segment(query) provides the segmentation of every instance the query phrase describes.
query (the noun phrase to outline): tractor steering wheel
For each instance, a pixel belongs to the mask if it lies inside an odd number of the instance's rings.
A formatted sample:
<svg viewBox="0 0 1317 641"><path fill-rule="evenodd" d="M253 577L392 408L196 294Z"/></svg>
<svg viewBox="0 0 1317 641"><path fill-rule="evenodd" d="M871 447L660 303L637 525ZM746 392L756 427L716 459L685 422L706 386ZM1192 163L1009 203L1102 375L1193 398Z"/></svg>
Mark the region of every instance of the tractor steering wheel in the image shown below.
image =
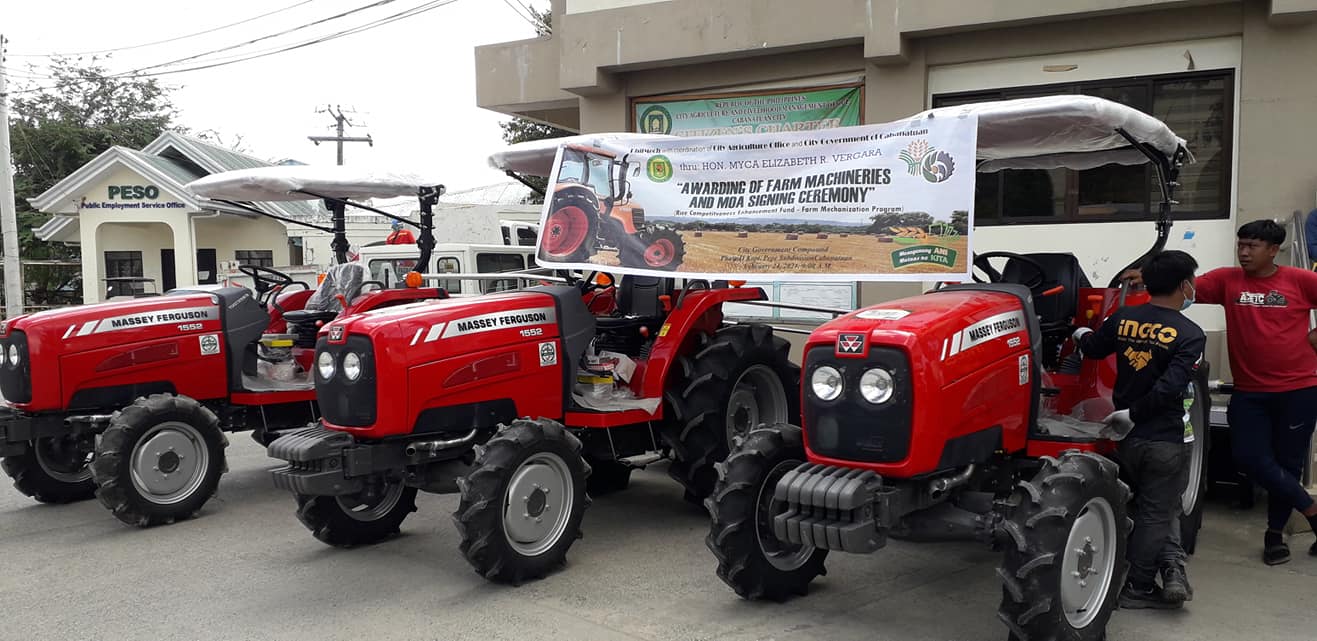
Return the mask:
<svg viewBox="0 0 1317 641"><path fill-rule="evenodd" d="M290 276L276 270L262 266L242 264L238 268L239 272L252 278L259 299L264 304L264 296L273 289L289 285L295 282Z"/></svg>
<svg viewBox="0 0 1317 641"><path fill-rule="evenodd" d="M982 280L977 273L972 274L973 280L977 282L1001 283L1006 281L1001 271L992 266L990 261L995 258L1003 258L1016 261L1020 264L1028 267L1031 271L1027 272L1028 278L1018 283L1027 287L1036 295L1040 294L1047 277L1045 268L1035 260L1027 256L1013 252L998 251L976 254L972 265L988 277L987 281Z"/></svg>

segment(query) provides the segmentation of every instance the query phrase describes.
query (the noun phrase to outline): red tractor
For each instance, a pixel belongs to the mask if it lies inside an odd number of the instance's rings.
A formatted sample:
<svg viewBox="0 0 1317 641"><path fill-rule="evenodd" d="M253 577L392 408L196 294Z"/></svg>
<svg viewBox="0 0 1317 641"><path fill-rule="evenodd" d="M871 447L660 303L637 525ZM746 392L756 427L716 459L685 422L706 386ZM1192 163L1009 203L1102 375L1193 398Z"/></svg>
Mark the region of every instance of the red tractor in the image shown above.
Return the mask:
<svg viewBox="0 0 1317 641"><path fill-rule="evenodd" d="M0 325L0 347L5 355L0 377L5 406L0 419L0 456L17 489L41 502L62 503L96 497L122 521L142 527L192 517L214 493L225 466L225 432L251 430L256 441L267 444L279 429L303 426L319 417L310 373L316 333L324 321L415 300L446 298L441 289L384 289L366 292L360 264L338 264L316 290L268 267L241 266L241 271L254 279L256 293L242 287L203 286L173 290L165 294L40 312L9 319ZM386 182L373 185L316 178L312 169L279 167L226 173L196 181L190 187L233 208L259 215L273 215L255 206L235 201L270 189L268 200L323 198L333 215L333 228L315 227L333 232L340 262L345 248L344 213L349 197L418 194L417 186ZM423 217L422 237L430 241L431 208L442 188L419 188Z"/></svg>
<svg viewBox="0 0 1317 641"><path fill-rule="evenodd" d="M744 598L780 600L806 591L830 552L871 553L885 546L888 536L910 540L983 540L1003 548L1001 620L1017 641L1102 639L1124 577L1129 495L1101 421L1113 408L1114 359L1086 362L1075 353L1070 337L1076 325L1096 327L1117 307L1147 300L1130 297L1117 278L1106 288L1092 288L1073 255L995 253L976 256L976 283L938 287L925 295L888 302L843 315L811 332L804 347L802 425L762 425L739 442L719 469L719 480L708 502L712 522L707 544L718 560L717 575ZM1094 98L1065 96L937 109L914 118L954 118L966 113L978 114L980 171L1017 167L1093 167L1112 162L1152 162L1164 194L1153 253L1164 247L1169 232L1171 195L1179 167L1187 157L1183 141L1159 121L1124 106ZM1206 367L1201 367L1189 410L1202 448L1206 437ZM1186 540L1198 527L1192 517L1184 519ZM1006 259L1004 270L992 265L996 258Z"/></svg>
<svg viewBox="0 0 1317 641"><path fill-rule="evenodd" d="M620 266L669 271L675 271L683 261L685 250L683 238L674 230L646 224L644 209L631 202L628 174L632 167L625 157L619 159L613 153L586 145L571 144L564 146L555 189L550 200L550 211L545 223L540 253L546 259L564 262L582 262L594 255L597 246L616 250Z"/></svg>
<svg viewBox="0 0 1317 641"><path fill-rule="evenodd" d="M514 582L540 577L562 563L578 534L588 495L624 489L633 469L670 456L670 472L696 502L710 494L715 478L714 464L726 456L731 440L759 423L798 420L799 369L788 360L788 343L765 325L734 325L724 319L724 305L764 300L763 290L716 282L635 276L578 279L522 275L525 280L549 280L560 284L447 301L440 305L411 305L342 319L326 325L317 342L315 378L323 424L283 436L268 447L270 456L288 463L274 472L275 484L295 493L298 519L323 543L344 546L375 542L393 535L412 510L417 490L461 494L456 517L463 555L480 574L492 580ZM505 151L499 156L545 176L551 167L557 148L530 146ZM507 274L441 275L445 278L509 278Z"/></svg>

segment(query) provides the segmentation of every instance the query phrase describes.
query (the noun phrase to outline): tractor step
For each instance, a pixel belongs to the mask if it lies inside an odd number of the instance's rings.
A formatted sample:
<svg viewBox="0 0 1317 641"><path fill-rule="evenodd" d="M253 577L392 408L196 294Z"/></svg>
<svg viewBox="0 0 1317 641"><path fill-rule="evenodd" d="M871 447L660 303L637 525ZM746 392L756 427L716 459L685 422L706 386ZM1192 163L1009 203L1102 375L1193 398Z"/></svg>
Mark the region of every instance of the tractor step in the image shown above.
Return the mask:
<svg viewBox="0 0 1317 641"><path fill-rule="evenodd" d="M882 478L872 471L805 463L784 475L776 485L774 499L775 504L774 531L779 540L850 553L871 553L886 545L886 532L881 524L887 523L888 503L895 494L895 490L884 486Z"/></svg>

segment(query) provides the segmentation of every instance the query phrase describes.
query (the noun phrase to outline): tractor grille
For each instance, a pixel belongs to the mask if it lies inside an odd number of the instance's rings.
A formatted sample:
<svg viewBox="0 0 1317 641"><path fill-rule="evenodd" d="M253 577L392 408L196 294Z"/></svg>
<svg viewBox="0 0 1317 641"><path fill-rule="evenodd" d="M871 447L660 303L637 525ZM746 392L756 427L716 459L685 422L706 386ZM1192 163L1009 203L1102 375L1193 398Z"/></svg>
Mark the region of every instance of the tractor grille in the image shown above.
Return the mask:
<svg viewBox="0 0 1317 641"><path fill-rule="evenodd" d="M902 351L872 345L867 358L836 358L833 345L814 347L806 356L802 382L805 389L804 419L809 447L815 454L839 460L874 463L894 463L903 460L909 453L912 434L913 400L910 363ZM858 391L862 373L873 367L883 367L891 373L894 381L894 393L886 403L875 405L865 400ZM841 371L844 386L842 394L835 400L825 402L814 396L810 382L814 370L824 365L829 365Z"/></svg>
<svg viewBox="0 0 1317 641"><path fill-rule="evenodd" d="M0 375L0 392L7 401L22 403L30 402L32 398L30 356L28 348L28 341L25 333L21 331L12 331L9 336L0 340ZM16 347L19 359L17 367L9 358L9 350L11 346Z"/></svg>
<svg viewBox="0 0 1317 641"><path fill-rule="evenodd" d="M336 366L333 376L328 380L322 379L318 365L313 365L317 397L324 420L334 425L350 427L364 427L375 423L377 411L376 370L372 344L368 338L361 336L349 336L343 344L331 344L324 337L317 342L316 364L322 351L333 355ZM348 351L356 352L361 358L362 373L356 381L349 381L343 372L343 357Z"/></svg>

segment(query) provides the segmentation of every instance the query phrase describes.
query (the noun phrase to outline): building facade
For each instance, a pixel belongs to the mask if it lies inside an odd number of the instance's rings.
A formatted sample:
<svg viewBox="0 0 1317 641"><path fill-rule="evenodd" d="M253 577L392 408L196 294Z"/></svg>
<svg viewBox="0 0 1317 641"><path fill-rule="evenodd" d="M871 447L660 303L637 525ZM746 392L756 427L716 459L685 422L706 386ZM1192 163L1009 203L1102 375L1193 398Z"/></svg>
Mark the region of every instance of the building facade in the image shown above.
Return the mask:
<svg viewBox="0 0 1317 641"><path fill-rule="evenodd" d="M1185 168L1170 247L1191 251L1205 268L1233 264L1233 229L1258 218L1291 218L1293 211L1312 209L1317 191L1317 167L1310 159L1317 140L1311 117L1317 108L1317 0L1063 0L553 0L552 36L476 48L478 105L577 131L658 131L691 134L889 122L937 105L1063 93L1093 94L1128 104L1163 119L1187 140L1197 162ZM1067 251L1076 253L1093 283L1101 285L1154 242L1152 180L1143 168L1103 168L1089 171L1013 172L980 176L976 205L974 250ZM919 291L920 285L863 283L854 303L867 304ZM1217 338L1225 323L1218 307L1192 312Z"/></svg>

